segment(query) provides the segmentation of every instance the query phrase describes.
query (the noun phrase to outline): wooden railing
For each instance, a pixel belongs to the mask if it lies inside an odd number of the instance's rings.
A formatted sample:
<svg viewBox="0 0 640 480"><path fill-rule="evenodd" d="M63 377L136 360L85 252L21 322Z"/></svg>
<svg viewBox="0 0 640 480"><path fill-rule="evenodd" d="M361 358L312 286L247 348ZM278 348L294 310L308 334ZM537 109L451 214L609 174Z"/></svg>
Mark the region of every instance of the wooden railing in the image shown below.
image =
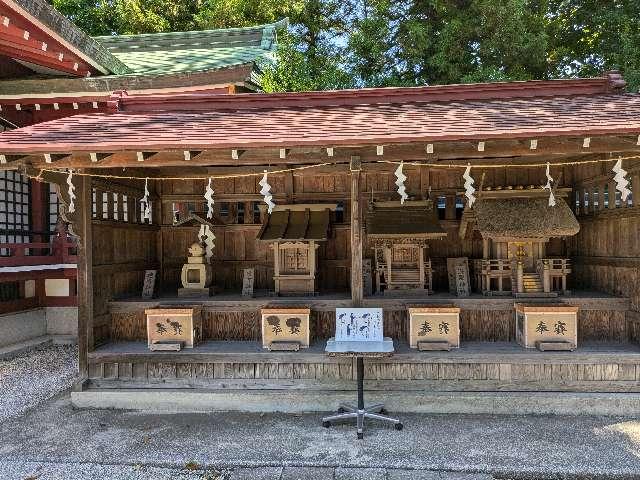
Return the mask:
<svg viewBox="0 0 640 480"><path fill-rule="evenodd" d="M0 267L8 267L61 264L73 264L77 263L77 245L65 236L58 235L54 237L50 243L39 242L19 243L0 243Z"/></svg>
<svg viewBox="0 0 640 480"><path fill-rule="evenodd" d="M514 272L513 268L512 261L508 259L489 259L485 260L474 260L474 268L476 279L475 281L477 289L484 294L507 294L511 292L511 288L505 288L505 279L509 279L513 284L512 277Z"/></svg>
<svg viewBox="0 0 640 480"><path fill-rule="evenodd" d="M562 258L548 258L546 259L539 259L536 264L536 269L543 283L543 288L544 292L559 291L563 293L567 293L567 277L571 272L571 268L570 259Z"/></svg>

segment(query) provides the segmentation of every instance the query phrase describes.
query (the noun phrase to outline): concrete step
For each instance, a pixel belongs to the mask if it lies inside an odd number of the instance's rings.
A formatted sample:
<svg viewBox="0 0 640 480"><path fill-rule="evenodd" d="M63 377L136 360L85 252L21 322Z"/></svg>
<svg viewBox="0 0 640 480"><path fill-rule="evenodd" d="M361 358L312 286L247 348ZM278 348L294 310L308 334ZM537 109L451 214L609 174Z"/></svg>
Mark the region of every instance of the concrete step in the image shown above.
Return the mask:
<svg viewBox="0 0 640 480"><path fill-rule="evenodd" d="M7 360L15 357L26 351L32 350L41 346L53 343L52 336L42 336L36 338L21 342L16 343L5 347L0 348L0 360Z"/></svg>
<svg viewBox="0 0 640 480"><path fill-rule="evenodd" d="M89 388L82 391L71 391L72 404L78 408L122 409L172 413L222 412L228 411L245 412L277 412L290 413L331 412L341 403L351 403L355 397L355 391L295 390L274 390L254 391L233 389L225 390L155 388L151 389ZM393 414L407 413L512 415L516 412L520 415L587 415L640 416L640 393L535 392L473 392L467 391L445 392L420 391L406 391L366 392L369 399L384 402L386 409Z"/></svg>

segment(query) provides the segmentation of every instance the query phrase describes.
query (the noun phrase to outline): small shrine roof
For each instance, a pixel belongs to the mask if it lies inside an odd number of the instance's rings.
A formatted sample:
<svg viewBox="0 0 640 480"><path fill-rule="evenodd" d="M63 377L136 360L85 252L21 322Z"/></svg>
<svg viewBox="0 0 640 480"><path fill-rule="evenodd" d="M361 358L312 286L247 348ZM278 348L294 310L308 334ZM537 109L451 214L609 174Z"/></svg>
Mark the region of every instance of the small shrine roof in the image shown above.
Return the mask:
<svg viewBox="0 0 640 480"><path fill-rule="evenodd" d="M200 213L192 212L172 225L175 227L186 226L194 226L207 225L210 227L225 225L225 223L216 216L211 219L207 219L205 213Z"/></svg>
<svg viewBox="0 0 640 480"><path fill-rule="evenodd" d="M371 204L366 216L366 228L367 236L371 239L391 239L411 237L424 239L429 238L435 239L446 237L446 232L441 226L431 201L406 201L402 204L398 202L375 202Z"/></svg>
<svg viewBox="0 0 640 480"><path fill-rule="evenodd" d="M330 218L330 211L335 205L324 204L308 205L287 205L277 206L275 210L268 216L263 226L258 235L258 240L269 241L323 241L327 239L329 234Z"/></svg>
<svg viewBox="0 0 640 480"><path fill-rule="evenodd" d="M556 198L556 206L548 206L548 196L501 198L479 198L474 204L472 209L465 209L460 228L462 238L471 224L485 238L505 240L512 239L548 239L552 237L562 237L576 235L580 228L579 223L564 198Z"/></svg>

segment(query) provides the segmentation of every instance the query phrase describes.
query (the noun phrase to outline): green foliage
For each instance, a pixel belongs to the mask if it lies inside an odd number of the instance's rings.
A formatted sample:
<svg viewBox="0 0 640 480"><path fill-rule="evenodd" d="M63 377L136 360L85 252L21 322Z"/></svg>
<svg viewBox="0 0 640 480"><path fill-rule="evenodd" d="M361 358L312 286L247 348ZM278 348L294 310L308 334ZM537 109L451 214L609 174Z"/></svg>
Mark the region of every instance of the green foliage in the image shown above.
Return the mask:
<svg viewBox="0 0 640 480"><path fill-rule="evenodd" d="M91 35L101 35L237 27L273 22L284 17L290 17L290 27L279 35L278 62L265 67L263 82L267 91L307 90L378 86L441 84L509 80L541 79L598 75L609 69L620 69L634 92L640 85L640 0L407 0L53 0L53 5Z"/></svg>

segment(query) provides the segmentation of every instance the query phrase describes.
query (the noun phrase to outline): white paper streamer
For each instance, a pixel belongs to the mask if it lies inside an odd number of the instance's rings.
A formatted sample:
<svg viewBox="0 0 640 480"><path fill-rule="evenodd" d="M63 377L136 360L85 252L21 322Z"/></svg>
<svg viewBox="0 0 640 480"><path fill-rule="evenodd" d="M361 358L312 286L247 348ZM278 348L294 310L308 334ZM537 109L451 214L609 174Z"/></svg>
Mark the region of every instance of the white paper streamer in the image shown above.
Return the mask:
<svg viewBox="0 0 640 480"><path fill-rule="evenodd" d="M209 225L202 224L199 233L199 237L205 246L205 255L208 261L212 258L213 254L213 250L215 246L214 241L216 237L215 236Z"/></svg>
<svg viewBox="0 0 640 480"><path fill-rule="evenodd" d="M542 188L550 190L549 191L549 200L548 205L551 206L555 206L556 202L554 194L552 188L552 184L554 180L550 174L550 163L548 162L546 166L546 174L547 182L545 186Z"/></svg>
<svg viewBox="0 0 640 480"><path fill-rule="evenodd" d="M74 190L75 192L75 187L72 182L73 173L72 170L69 170L67 180L69 201L68 212L71 213L75 212L75 200L76 196Z"/></svg>
<svg viewBox="0 0 640 480"><path fill-rule="evenodd" d="M148 178L145 179L144 195L140 202L143 210L143 220L147 220L151 221L151 210L149 201Z"/></svg>
<svg viewBox="0 0 640 480"><path fill-rule="evenodd" d="M473 185L474 181L470 174L471 167L472 166L468 165L463 175L463 178L465 181L464 185L465 189L465 195L467 198L469 207L471 207L476 200L476 196L474 194L476 190Z"/></svg>
<svg viewBox="0 0 640 480"><path fill-rule="evenodd" d="M614 179L616 182L616 190L621 191L621 200L625 203L631 191L628 187L629 181L624 177L628 174L622 167L622 161L623 160L619 159L614 166L612 170L615 174Z"/></svg>
<svg viewBox="0 0 640 480"><path fill-rule="evenodd" d="M395 172L396 180L395 184L397 185L398 189L397 191L401 198L401 204L404 204L404 202L408 197L404 183L407 178L403 173L403 162L401 161L398 167Z"/></svg>
<svg viewBox="0 0 640 480"><path fill-rule="evenodd" d="M267 180L268 173L265 169L263 179L259 183L262 188L260 192L264 197L264 201L268 207L268 213L271 214L276 204L272 200L273 196L271 194L271 187Z"/></svg>
<svg viewBox="0 0 640 480"><path fill-rule="evenodd" d="M212 220L213 216L214 198L213 200L214 191L212 187L212 180L213 179L209 178L207 187L205 192L204 197L207 201L207 212L206 217Z"/></svg>

